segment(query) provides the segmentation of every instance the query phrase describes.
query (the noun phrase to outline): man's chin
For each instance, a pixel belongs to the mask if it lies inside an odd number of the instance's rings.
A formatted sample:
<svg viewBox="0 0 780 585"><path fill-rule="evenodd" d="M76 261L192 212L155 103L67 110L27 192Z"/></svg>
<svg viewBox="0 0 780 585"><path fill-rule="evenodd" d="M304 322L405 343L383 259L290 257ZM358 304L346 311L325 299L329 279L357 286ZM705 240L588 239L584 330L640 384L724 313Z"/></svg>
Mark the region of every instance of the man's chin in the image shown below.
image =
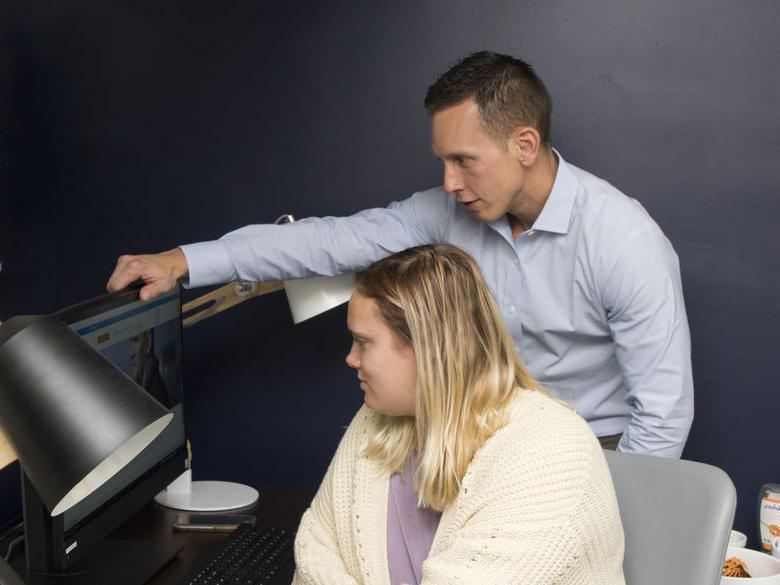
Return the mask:
<svg viewBox="0 0 780 585"><path fill-rule="evenodd" d="M481 222L490 223L502 217L505 214L497 213L493 208L487 209L485 208L480 200L475 209L467 209L468 212L476 219Z"/></svg>
<svg viewBox="0 0 780 585"><path fill-rule="evenodd" d="M484 223L491 223L500 219L504 215L496 215L492 213L479 211L473 214L476 219Z"/></svg>

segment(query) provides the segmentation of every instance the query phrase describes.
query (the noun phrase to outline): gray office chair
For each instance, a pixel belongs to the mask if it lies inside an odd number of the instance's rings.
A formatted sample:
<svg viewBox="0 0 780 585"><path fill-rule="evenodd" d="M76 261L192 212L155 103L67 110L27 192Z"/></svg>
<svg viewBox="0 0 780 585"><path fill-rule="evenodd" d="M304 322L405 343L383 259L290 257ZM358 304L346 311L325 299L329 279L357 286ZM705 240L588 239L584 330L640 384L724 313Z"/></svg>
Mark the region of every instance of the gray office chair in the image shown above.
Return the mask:
<svg viewBox="0 0 780 585"><path fill-rule="evenodd" d="M718 585L736 504L736 494L734 486L728 475L717 467L696 462L605 451L615 487L625 534L624 572L627 585Z"/></svg>

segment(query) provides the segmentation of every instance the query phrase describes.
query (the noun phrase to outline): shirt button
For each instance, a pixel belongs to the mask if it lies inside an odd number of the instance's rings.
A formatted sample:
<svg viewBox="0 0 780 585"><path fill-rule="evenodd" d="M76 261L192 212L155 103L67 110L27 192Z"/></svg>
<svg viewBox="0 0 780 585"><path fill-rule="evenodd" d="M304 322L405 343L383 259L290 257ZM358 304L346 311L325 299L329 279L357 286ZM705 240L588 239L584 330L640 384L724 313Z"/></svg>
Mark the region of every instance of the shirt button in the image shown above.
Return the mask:
<svg viewBox="0 0 780 585"><path fill-rule="evenodd" d="M516 309L515 305L509 305L507 308L507 313L512 316L516 314Z"/></svg>

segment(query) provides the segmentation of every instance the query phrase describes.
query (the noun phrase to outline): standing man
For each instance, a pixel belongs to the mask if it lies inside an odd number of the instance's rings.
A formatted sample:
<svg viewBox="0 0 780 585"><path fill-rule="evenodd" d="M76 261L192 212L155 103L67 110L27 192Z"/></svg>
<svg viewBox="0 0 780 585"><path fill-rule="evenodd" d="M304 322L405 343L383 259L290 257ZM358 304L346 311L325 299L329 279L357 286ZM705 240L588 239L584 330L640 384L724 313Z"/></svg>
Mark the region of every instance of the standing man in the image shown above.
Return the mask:
<svg viewBox="0 0 780 585"><path fill-rule="evenodd" d="M483 51L466 57L438 79L428 90L424 104L432 119L432 150L444 165L444 186L415 194L384 209L370 209L346 218L310 218L291 224L246 226L215 241L189 245L159 254L120 257L107 289L117 291L140 277L147 283L141 297L150 298L173 287L177 279L187 278L191 287L235 280L265 281L354 272L391 253L423 243L448 242L462 247L477 259L504 315L519 352L533 376L587 419L604 446L622 451L680 457L693 417L693 389L690 355L690 338L682 291L678 259L669 241L641 205L604 181L566 162L550 143L551 100L545 86L527 63L511 57Z"/></svg>

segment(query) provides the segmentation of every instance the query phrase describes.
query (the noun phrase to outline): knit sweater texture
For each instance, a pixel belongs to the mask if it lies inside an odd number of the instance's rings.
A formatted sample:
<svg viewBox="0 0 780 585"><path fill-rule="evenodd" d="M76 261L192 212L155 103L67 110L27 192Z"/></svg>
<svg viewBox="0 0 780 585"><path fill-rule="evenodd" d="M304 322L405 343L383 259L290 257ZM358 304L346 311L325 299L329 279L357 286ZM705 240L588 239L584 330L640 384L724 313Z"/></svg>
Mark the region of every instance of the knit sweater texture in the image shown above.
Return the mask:
<svg viewBox="0 0 780 585"><path fill-rule="evenodd" d="M509 423L494 434L475 455L463 479L456 499L444 510L428 557L423 566L422 585L625 585L622 569L624 542L623 532L611 477L600 445L585 421L566 406L537 391L521 390L512 404ZM378 416L364 406L360 409L344 435L315 498L302 518L295 544L297 571L292 585L389 585L387 550L387 507L390 473L381 469L378 463L361 456Z"/></svg>

